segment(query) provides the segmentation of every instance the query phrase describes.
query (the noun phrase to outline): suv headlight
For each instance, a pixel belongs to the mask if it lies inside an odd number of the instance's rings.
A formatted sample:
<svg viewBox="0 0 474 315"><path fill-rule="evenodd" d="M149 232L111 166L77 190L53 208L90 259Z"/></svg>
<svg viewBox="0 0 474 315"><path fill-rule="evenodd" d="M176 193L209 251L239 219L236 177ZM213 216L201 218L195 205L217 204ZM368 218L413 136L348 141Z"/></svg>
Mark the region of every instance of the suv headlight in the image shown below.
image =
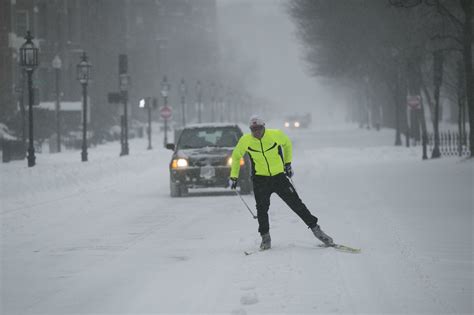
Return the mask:
<svg viewBox="0 0 474 315"><path fill-rule="evenodd" d="M172 169L181 168L185 168L189 165L187 160L182 158L177 158L179 159L173 159L171 166Z"/></svg>
<svg viewBox="0 0 474 315"><path fill-rule="evenodd" d="M290 123L289 122L285 122L284 125L284 126L288 128L289 126L290 128Z"/></svg>
<svg viewBox="0 0 474 315"><path fill-rule="evenodd" d="M300 124L297 120L295 123L294 121L294 125L296 128L300 127Z"/></svg>

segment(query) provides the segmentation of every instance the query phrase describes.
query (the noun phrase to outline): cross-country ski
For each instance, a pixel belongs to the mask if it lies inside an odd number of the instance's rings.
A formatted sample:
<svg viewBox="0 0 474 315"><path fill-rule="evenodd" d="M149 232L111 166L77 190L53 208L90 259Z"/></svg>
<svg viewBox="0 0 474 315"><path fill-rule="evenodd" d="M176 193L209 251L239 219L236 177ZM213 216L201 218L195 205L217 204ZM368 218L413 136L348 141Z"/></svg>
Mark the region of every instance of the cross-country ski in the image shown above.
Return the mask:
<svg viewBox="0 0 474 315"><path fill-rule="evenodd" d="M318 245L319 247L326 248L333 248L340 251L351 253L360 253L362 249L358 248L350 247L345 245L339 244L333 244L335 243L328 245L322 244Z"/></svg>

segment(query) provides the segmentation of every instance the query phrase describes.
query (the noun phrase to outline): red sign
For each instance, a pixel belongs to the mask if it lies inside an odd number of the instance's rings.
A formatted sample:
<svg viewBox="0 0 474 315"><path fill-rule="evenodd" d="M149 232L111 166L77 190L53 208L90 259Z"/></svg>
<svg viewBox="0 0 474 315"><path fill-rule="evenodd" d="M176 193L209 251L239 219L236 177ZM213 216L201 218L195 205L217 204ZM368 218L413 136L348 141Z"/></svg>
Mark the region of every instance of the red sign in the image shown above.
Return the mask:
<svg viewBox="0 0 474 315"><path fill-rule="evenodd" d="M169 119L172 115L172 109L168 106L162 106L160 109L160 114L161 118L165 119Z"/></svg>
<svg viewBox="0 0 474 315"><path fill-rule="evenodd" d="M414 110L417 109L421 109L421 97L420 95L416 95L414 96L407 96L407 104L410 108Z"/></svg>

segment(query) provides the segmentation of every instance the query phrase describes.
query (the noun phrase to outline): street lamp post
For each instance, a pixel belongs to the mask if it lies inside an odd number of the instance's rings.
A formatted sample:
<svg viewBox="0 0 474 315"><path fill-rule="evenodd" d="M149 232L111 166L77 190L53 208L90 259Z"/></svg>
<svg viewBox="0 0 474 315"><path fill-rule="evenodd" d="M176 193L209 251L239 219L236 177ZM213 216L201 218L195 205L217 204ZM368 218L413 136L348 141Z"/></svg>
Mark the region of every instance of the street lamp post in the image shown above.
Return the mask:
<svg viewBox="0 0 474 315"><path fill-rule="evenodd" d="M18 84L15 90L18 94L18 101L21 114L21 135L22 147L25 148L27 147L27 143L26 138L27 138L26 119L26 111L24 101L25 79L25 73L24 71L20 71L20 75Z"/></svg>
<svg viewBox="0 0 474 315"><path fill-rule="evenodd" d="M128 155L129 153L128 136L128 92L129 78L128 74L120 74L120 88L122 97L121 97L124 105L123 126L123 146L121 155Z"/></svg>
<svg viewBox="0 0 474 315"><path fill-rule="evenodd" d="M26 42L20 47L20 63L23 69L27 72L28 80L29 106L29 135L28 158L27 156L28 163L28 167L32 167L35 166L35 152L34 147L33 124L33 97L32 76L35 69L38 65L38 49L32 41L33 37L28 30L25 38Z"/></svg>
<svg viewBox="0 0 474 315"><path fill-rule="evenodd" d="M88 83L90 79L90 73L91 65L88 61L88 58L85 51L84 51L81 57L81 61L77 65L77 80L81 83L82 87L83 101L83 137L82 146L81 159L83 162L88 160L87 145L87 89Z"/></svg>
<svg viewBox="0 0 474 315"><path fill-rule="evenodd" d="M60 77L60 72L62 64L62 62L58 55L56 55L53 60L52 62L52 66L55 70L55 82L56 104L55 108L56 112L56 122L57 144L57 152L61 152L61 137L60 126L61 128L60 121L60 109L61 111L60 104L60 89L59 85Z"/></svg>
<svg viewBox="0 0 474 315"><path fill-rule="evenodd" d="M128 56L122 53L119 57L119 86L121 97L124 107L123 115L121 119L121 151L120 156L129 155L128 134L128 91L130 84L130 76L128 73Z"/></svg>
<svg viewBox="0 0 474 315"><path fill-rule="evenodd" d="M200 80L198 80L196 86L197 99L198 115L198 123L201 123L202 121L202 108L201 104L202 98L202 86Z"/></svg>
<svg viewBox="0 0 474 315"><path fill-rule="evenodd" d="M182 117L182 122L183 128L186 124L186 118L185 105L185 101L186 87L184 79L181 79L180 88L181 95Z"/></svg>
<svg viewBox="0 0 474 315"><path fill-rule="evenodd" d="M156 108L157 106L157 98L153 97L148 97L140 100L139 104L139 108L145 109L146 108L147 109L148 117L147 138L148 136L148 145L147 149L150 150L152 149L152 127L151 120L152 122L151 115L152 109Z"/></svg>
<svg viewBox="0 0 474 315"><path fill-rule="evenodd" d="M168 106L168 96L170 88L170 86L167 80L167 78L165 75L161 83L161 92L164 102L164 107L167 108ZM167 127L168 118L164 118L164 145L165 147L168 142L167 135L167 131L168 125Z"/></svg>

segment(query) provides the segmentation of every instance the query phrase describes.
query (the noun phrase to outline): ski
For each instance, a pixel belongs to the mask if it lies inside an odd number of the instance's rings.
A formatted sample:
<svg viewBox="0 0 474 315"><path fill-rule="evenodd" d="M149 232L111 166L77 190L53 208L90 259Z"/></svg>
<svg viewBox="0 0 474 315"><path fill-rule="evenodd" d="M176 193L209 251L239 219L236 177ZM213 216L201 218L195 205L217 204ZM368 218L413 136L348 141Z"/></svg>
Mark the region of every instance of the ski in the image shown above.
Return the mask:
<svg viewBox="0 0 474 315"><path fill-rule="evenodd" d="M333 244L331 245L321 244L317 246L324 248L328 248L331 247L337 250L350 253L360 253L361 251L361 249L359 248L355 248L340 244Z"/></svg>
<svg viewBox="0 0 474 315"><path fill-rule="evenodd" d="M244 251L244 254L247 256L255 254L255 253L263 251L264 250L257 250L253 251Z"/></svg>
<svg viewBox="0 0 474 315"><path fill-rule="evenodd" d="M323 248L333 248L336 250L349 253L353 253L356 254L361 252L361 249L359 248L355 248L340 244L335 244L329 245L323 244L319 244L318 247ZM244 251L245 256L253 255L254 254L258 252L265 251L263 250L255 250L251 251Z"/></svg>
<svg viewBox="0 0 474 315"><path fill-rule="evenodd" d="M258 252L266 251L270 249L257 249L259 250L244 251L245 256L248 256L254 254Z"/></svg>

